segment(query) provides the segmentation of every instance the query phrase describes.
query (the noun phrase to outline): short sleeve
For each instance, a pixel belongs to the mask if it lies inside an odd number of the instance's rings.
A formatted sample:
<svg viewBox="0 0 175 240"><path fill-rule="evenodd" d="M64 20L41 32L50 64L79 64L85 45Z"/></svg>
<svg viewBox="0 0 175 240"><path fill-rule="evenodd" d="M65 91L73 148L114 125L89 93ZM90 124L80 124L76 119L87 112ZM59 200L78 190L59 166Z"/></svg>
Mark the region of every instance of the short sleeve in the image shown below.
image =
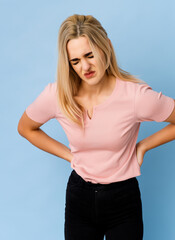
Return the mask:
<svg viewBox="0 0 175 240"><path fill-rule="evenodd" d="M135 114L136 122L151 121L161 122L165 120L169 117L172 112L174 108L174 99L159 92L154 91L149 85L145 84L138 84L135 94L135 110L134 108Z"/></svg>
<svg viewBox="0 0 175 240"><path fill-rule="evenodd" d="M56 88L55 83L49 83L39 95L26 109L26 114L33 120L40 123L44 123L51 119L56 117L56 109L55 86Z"/></svg>

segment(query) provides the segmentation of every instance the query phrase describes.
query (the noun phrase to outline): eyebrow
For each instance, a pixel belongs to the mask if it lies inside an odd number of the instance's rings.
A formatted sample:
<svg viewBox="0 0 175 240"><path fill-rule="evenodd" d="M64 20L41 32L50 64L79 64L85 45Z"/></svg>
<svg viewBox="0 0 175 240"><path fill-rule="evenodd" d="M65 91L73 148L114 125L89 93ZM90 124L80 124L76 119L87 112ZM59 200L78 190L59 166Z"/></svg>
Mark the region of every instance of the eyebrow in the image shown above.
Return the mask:
<svg viewBox="0 0 175 240"><path fill-rule="evenodd" d="M89 52L83 55L86 57L88 56L93 53L91 52ZM68 60L74 62L80 60L77 58L73 58L75 59Z"/></svg>

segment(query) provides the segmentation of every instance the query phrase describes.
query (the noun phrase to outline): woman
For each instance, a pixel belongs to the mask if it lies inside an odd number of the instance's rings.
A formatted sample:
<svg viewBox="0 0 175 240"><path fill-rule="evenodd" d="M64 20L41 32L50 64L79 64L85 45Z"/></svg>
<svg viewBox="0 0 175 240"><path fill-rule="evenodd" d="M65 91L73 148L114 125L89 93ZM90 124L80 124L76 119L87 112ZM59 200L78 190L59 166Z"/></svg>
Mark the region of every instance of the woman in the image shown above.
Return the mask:
<svg viewBox="0 0 175 240"><path fill-rule="evenodd" d="M18 132L35 146L43 150L66 160L71 163L72 171L69 178L66 191L65 224L65 240L102 240L105 235L107 240L141 240L143 236L142 206L139 185L136 177L140 175L140 168L142 164L145 152L160 145L175 139L175 118L174 99L157 92L144 82L118 67L113 47L104 29L95 17L76 14L67 18L60 27L58 43L59 49L59 56L57 72L57 81L48 84L38 97L27 107L18 124ZM70 149L61 143L50 137L39 128L51 118L56 118L63 128L68 137ZM140 123L144 121L170 122L171 123L160 131L150 136L136 144Z"/></svg>

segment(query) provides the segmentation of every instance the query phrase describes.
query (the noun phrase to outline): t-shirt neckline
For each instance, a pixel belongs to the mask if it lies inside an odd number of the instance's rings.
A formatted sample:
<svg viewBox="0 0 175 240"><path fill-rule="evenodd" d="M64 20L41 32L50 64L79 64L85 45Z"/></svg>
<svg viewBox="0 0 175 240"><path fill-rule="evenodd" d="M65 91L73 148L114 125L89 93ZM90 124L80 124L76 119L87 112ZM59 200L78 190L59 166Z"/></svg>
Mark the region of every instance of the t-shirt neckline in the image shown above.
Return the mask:
<svg viewBox="0 0 175 240"><path fill-rule="evenodd" d="M115 95L116 91L118 87L119 82L118 80L120 79L116 78L114 79L116 79L115 86L110 96L102 102L98 104L93 106L93 111L92 118L89 118L88 111L89 110L85 108L86 114L86 118L90 121L92 121L94 119L96 110L103 108L105 106L110 103L113 98Z"/></svg>

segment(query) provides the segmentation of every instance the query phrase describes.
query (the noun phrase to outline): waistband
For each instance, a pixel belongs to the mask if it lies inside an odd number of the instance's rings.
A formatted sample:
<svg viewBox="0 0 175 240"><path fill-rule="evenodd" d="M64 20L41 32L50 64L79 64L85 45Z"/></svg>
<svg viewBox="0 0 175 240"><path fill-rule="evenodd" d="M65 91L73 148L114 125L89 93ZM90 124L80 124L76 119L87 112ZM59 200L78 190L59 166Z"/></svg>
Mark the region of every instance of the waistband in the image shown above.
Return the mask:
<svg viewBox="0 0 175 240"><path fill-rule="evenodd" d="M78 183L80 183L85 187L97 189L111 189L116 187L120 188L121 187L127 186L131 184L136 184L138 187L138 181L136 177L134 177L124 180L110 183L106 184L97 183L93 183L89 181L85 181L74 169L71 174L71 175L77 179Z"/></svg>

